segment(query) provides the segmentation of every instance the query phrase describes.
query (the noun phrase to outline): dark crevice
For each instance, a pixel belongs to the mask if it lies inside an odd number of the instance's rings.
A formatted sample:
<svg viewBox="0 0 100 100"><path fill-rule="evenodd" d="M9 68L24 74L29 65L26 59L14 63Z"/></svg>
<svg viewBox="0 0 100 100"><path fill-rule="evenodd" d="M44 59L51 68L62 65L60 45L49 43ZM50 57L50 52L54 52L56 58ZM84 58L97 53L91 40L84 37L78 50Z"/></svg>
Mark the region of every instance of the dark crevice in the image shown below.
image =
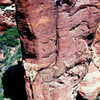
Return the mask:
<svg viewBox="0 0 100 100"><path fill-rule="evenodd" d="M86 59L89 65L91 63L92 59L93 58L88 58L90 59Z"/></svg>
<svg viewBox="0 0 100 100"><path fill-rule="evenodd" d="M86 40L86 41L89 47L90 46L91 46L94 40L95 34L96 33L92 33L86 36L83 36L83 39Z"/></svg>
<svg viewBox="0 0 100 100"><path fill-rule="evenodd" d="M71 28L70 31L74 30L79 26L81 25L79 24L77 24L77 25Z"/></svg>
<svg viewBox="0 0 100 100"><path fill-rule="evenodd" d="M87 25L88 29L91 29L88 23Z"/></svg>
<svg viewBox="0 0 100 100"><path fill-rule="evenodd" d="M33 90L30 77L29 76L30 85L31 95L34 100L33 91Z"/></svg>
<svg viewBox="0 0 100 100"><path fill-rule="evenodd" d="M58 54L58 50L56 50L56 54Z"/></svg>
<svg viewBox="0 0 100 100"><path fill-rule="evenodd" d="M70 70L73 69L74 65L69 66L71 67L66 68L65 74L66 73Z"/></svg>
<svg viewBox="0 0 100 100"><path fill-rule="evenodd" d="M81 76L77 75L78 79L80 79L80 77Z"/></svg>
<svg viewBox="0 0 100 100"><path fill-rule="evenodd" d="M15 3L15 0L10 0L14 3Z"/></svg>
<svg viewBox="0 0 100 100"><path fill-rule="evenodd" d="M74 75L72 73L68 73L68 76L73 77Z"/></svg>
<svg viewBox="0 0 100 100"><path fill-rule="evenodd" d="M75 63L75 66L81 65L83 63L81 62L77 62L79 63Z"/></svg>
<svg viewBox="0 0 100 100"><path fill-rule="evenodd" d="M57 79L65 73L61 73L61 74L57 76L57 75L54 74L53 77L55 79Z"/></svg>
<svg viewBox="0 0 100 100"><path fill-rule="evenodd" d="M87 44L89 45L87 46L91 46L93 42L93 40Z"/></svg>
<svg viewBox="0 0 100 100"><path fill-rule="evenodd" d="M62 0L55 0L54 4L56 7L61 6L61 2L60 1Z"/></svg>
<svg viewBox="0 0 100 100"><path fill-rule="evenodd" d="M66 4L70 6L73 5L73 2L70 2L70 0L62 0L62 4L66 3Z"/></svg>
<svg viewBox="0 0 100 100"><path fill-rule="evenodd" d="M56 60L56 66L57 64L58 55L59 45L59 39L58 26L58 9L56 7L56 45L55 43L56 47L56 55L57 53Z"/></svg>
<svg viewBox="0 0 100 100"><path fill-rule="evenodd" d="M30 58L34 59L38 58L36 56L36 54L31 55L33 54L25 54L24 52L23 56L26 58Z"/></svg>
<svg viewBox="0 0 100 100"><path fill-rule="evenodd" d="M94 39L94 34L90 34L87 36L87 40L91 40Z"/></svg>
<svg viewBox="0 0 100 100"><path fill-rule="evenodd" d="M60 81L57 83L62 84L66 84L64 82Z"/></svg>
<svg viewBox="0 0 100 100"><path fill-rule="evenodd" d="M61 6L63 5L61 4L67 4L68 6L72 6L72 7L76 4L76 0L70 1L72 0L55 0L55 3L54 3L56 7Z"/></svg>
<svg viewBox="0 0 100 100"><path fill-rule="evenodd" d="M42 71L46 69L44 68L42 68L37 71Z"/></svg>
<svg viewBox="0 0 100 100"><path fill-rule="evenodd" d="M3 75L2 82L3 83L4 95L5 98L11 98L13 100L27 100L27 97L25 87L25 80L24 79L25 71L23 67L21 62L18 62L18 64L9 68Z"/></svg>
<svg viewBox="0 0 100 100"><path fill-rule="evenodd" d="M85 99L78 93L76 97L76 100L87 100L89 99Z"/></svg>
<svg viewBox="0 0 100 100"><path fill-rule="evenodd" d="M34 54L28 53L27 54L27 50L26 52L22 42L21 40L22 53L23 57L22 55L23 59L29 58L36 59L37 57L36 52L35 54L35 50L34 49Z"/></svg>

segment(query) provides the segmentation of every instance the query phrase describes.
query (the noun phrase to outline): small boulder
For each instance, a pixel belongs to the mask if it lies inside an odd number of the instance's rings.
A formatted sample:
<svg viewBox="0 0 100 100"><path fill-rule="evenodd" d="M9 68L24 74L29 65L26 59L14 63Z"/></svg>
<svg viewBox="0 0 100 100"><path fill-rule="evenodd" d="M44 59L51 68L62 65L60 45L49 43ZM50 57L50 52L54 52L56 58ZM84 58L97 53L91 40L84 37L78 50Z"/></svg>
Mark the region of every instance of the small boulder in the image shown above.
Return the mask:
<svg viewBox="0 0 100 100"><path fill-rule="evenodd" d="M91 64L89 67L89 72L88 73L81 82L80 85L79 89L79 93L82 97L83 98L89 100L94 100L98 94L98 93L100 90L100 71L98 71L97 66L96 68L94 64Z"/></svg>

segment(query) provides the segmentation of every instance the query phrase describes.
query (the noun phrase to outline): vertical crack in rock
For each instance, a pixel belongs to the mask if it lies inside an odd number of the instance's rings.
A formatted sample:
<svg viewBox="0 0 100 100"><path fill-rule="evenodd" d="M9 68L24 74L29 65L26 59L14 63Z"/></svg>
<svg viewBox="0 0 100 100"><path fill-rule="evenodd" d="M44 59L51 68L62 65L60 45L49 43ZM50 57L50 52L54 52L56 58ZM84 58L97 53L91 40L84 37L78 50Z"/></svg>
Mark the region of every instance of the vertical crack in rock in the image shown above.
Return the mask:
<svg viewBox="0 0 100 100"><path fill-rule="evenodd" d="M32 98L33 99L34 99L33 92L33 90L31 82L32 82L29 76L30 86L30 87Z"/></svg>
<svg viewBox="0 0 100 100"><path fill-rule="evenodd" d="M26 89L28 97L29 100L33 99L36 100L59 100L73 100L77 99L75 98L77 94L78 88L81 81L87 73L89 64L90 64L91 60L91 53L89 49L91 47L94 36L96 29L97 24L99 23L100 15L100 11L98 6L99 4L95 2L86 0L87 1L81 0L27 0L16 0L17 10L17 14L18 28L22 45L24 59L23 60L23 65L25 69L26 73L26 78L25 77L26 85ZM27 80L28 77L29 80Z"/></svg>
<svg viewBox="0 0 100 100"><path fill-rule="evenodd" d="M58 27L58 6L61 6L57 4L59 2L60 5L60 0L55 1L57 2L56 5L56 48L57 46L56 53L57 53L56 60L56 67L57 65L57 61L59 49L59 40Z"/></svg>

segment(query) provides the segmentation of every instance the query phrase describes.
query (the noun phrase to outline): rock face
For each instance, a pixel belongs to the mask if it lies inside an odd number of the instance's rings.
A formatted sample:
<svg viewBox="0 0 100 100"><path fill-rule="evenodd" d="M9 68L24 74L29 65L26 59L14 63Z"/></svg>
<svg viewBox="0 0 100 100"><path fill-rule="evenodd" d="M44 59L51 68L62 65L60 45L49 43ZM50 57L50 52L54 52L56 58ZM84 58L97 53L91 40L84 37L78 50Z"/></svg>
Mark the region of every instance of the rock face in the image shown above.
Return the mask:
<svg viewBox="0 0 100 100"><path fill-rule="evenodd" d="M53 0L16 0L17 12L17 22L22 46L23 58L23 63L26 73L25 78L26 84L26 88L28 100L75 100L80 82L88 72L88 67L93 58L92 57L92 48L91 48L96 31L98 25L100 21L100 4L99 0L60 0L57 1Z"/></svg>
<svg viewBox="0 0 100 100"><path fill-rule="evenodd" d="M96 67L100 68L100 53L99 55L100 49L99 51L100 45L100 25L99 23L96 33L92 46L93 52L94 50L93 57L94 60L93 60Z"/></svg>
<svg viewBox="0 0 100 100"><path fill-rule="evenodd" d="M100 70L99 72L100 67L100 53L99 55L100 50L99 52L100 45L99 41L100 43L100 23L98 26L94 40L92 44L93 56L92 55L93 60L89 67L89 70L87 74L84 78L80 84L79 90L79 94L84 98L88 100L94 100L96 97L98 93L99 90L100 92L100 83L99 85L100 81L99 83L100 79ZM98 67L99 69L97 69Z"/></svg>

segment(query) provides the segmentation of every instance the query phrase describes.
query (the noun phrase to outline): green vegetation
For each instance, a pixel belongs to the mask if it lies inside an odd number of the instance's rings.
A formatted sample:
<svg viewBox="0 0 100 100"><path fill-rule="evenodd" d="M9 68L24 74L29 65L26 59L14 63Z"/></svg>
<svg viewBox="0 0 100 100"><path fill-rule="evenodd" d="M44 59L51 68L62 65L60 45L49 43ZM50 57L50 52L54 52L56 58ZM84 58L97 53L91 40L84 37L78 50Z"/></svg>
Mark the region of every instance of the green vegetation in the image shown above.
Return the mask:
<svg viewBox="0 0 100 100"><path fill-rule="evenodd" d="M16 61L20 60L21 56L22 56L21 51L21 47L20 45L17 49L16 47L14 54L11 54L9 51L5 56L5 57L2 61L2 63L5 65L2 65L6 67L5 68L4 70L6 70L10 67L16 64Z"/></svg>
<svg viewBox="0 0 100 100"><path fill-rule="evenodd" d="M2 90L3 87L1 77L0 78L0 100L4 100L3 89Z"/></svg>
<svg viewBox="0 0 100 100"><path fill-rule="evenodd" d="M20 59L21 55L21 47L18 47L18 46L20 43L19 39L18 41L19 36L17 28L17 26L16 26L12 28L7 30L7 31L4 32L4 34L0 35L0 50L4 50L3 51L5 57L2 61L2 64L1 65L5 66L5 69L7 69L11 66L13 66L15 61ZM11 53L11 52L13 48L16 50L13 50L14 54ZM1 67L0 69L1 71Z"/></svg>
<svg viewBox="0 0 100 100"><path fill-rule="evenodd" d="M1 9L4 9L6 7L4 6L0 6Z"/></svg>
<svg viewBox="0 0 100 100"><path fill-rule="evenodd" d="M98 97L97 95L96 99L93 100L100 100L100 92L99 90Z"/></svg>
<svg viewBox="0 0 100 100"><path fill-rule="evenodd" d="M6 29L8 30L3 33L5 34L0 35L0 52L2 49L4 56L4 57L2 61L0 63L0 100L4 100L3 87L2 83L2 79L1 79L4 72L10 67L18 63L16 62L21 59L22 53L21 52L21 48L19 38L18 29L17 31L17 26L14 27L9 29ZM6 100L11 100L9 98Z"/></svg>
<svg viewBox="0 0 100 100"><path fill-rule="evenodd" d="M8 30L3 33L5 34L0 35L0 49L4 49L3 50L5 49L6 51L7 46L9 48L10 47L14 47L19 44L18 40L19 34L18 36L17 26L13 27L15 28L8 29Z"/></svg>

